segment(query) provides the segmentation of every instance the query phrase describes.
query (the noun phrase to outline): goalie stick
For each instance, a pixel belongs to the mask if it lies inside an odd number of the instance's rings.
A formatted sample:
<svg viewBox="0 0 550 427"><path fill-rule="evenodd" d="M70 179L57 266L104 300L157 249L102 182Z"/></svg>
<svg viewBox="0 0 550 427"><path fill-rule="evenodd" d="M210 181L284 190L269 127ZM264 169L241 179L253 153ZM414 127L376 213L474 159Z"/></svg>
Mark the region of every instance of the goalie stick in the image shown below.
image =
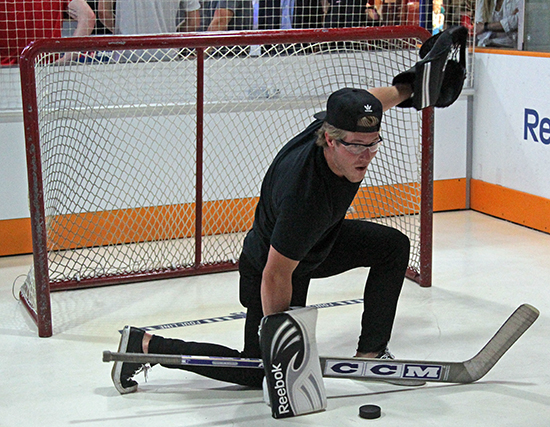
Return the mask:
<svg viewBox="0 0 550 427"><path fill-rule="evenodd" d="M451 362L408 360L389 360L358 358L320 357L323 377L359 379L377 381L386 381L390 379L416 380L420 379L431 382L470 383L481 379L497 362L504 354L534 322L539 317L539 311L534 307L528 304L523 304L510 316L497 332L481 350L472 358L463 362ZM158 363L167 365L251 368L263 369L263 361L259 359L212 357L205 356L163 355L132 353L122 353L103 351L103 362L118 361L136 363Z"/></svg>

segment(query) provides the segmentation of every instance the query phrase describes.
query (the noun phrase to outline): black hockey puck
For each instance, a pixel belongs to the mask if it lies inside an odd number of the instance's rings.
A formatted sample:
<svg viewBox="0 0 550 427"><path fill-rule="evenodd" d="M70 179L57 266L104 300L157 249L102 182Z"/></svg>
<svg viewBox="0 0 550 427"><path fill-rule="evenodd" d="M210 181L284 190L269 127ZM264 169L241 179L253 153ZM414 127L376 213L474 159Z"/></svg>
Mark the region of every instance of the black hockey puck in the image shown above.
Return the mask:
<svg viewBox="0 0 550 427"><path fill-rule="evenodd" d="M375 419L380 417L381 415L381 409L379 406L375 405L364 405L359 408L359 415L361 418L368 419Z"/></svg>

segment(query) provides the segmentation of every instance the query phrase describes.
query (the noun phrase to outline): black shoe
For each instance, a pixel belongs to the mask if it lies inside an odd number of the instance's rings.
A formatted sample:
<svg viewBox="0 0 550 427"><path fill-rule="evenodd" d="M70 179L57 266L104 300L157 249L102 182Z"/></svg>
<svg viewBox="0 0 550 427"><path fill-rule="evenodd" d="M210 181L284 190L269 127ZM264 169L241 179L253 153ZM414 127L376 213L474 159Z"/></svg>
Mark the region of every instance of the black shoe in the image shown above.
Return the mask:
<svg viewBox="0 0 550 427"><path fill-rule="evenodd" d="M138 383L132 379L134 375L149 367L146 365L137 363L121 362L117 361L114 364L111 375L115 388L122 394L131 393L137 391ZM142 342L145 331L141 329L129 326L125 326L122 332L120 343L118 348L118 352L127 353L143 353L142 348Z"/></svg>

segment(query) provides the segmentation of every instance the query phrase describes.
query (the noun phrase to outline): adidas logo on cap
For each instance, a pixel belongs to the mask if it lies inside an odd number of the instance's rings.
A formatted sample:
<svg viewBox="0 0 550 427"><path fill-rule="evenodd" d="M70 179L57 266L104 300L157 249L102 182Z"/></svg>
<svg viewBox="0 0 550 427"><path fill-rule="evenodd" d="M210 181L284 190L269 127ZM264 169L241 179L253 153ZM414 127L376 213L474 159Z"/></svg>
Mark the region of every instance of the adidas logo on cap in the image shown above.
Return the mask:
<svg viewBox="0 0 550 427"><path fill-rule="evenodd" d="M327 109L314 115L315 118L322 120L339 129L351 132L362 132L366 133L379 131L383 113L383 107L381 102L371 93L364 89L352 88L342 88L331 94L327 101ZM372 126L363 126L358 124L360 119L366 116L372 116L378 119Z"/></svg>

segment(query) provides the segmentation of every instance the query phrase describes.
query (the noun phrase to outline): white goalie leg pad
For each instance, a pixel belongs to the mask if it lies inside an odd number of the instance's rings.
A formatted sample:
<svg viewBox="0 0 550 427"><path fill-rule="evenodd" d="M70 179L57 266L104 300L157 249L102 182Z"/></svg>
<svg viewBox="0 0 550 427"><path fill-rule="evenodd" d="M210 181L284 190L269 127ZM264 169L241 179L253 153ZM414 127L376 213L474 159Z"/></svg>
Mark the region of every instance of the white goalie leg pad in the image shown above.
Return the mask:
<svg viewBox="0 0 550 427"><path fill-rule="evenodd" d="M283 418L306 414L323 410L327 405L326 393L323 381L315 335L317 312L316 308L308 307L267 316L262 319L260 337L260 343L270 404L273 418Z"/></svg>

